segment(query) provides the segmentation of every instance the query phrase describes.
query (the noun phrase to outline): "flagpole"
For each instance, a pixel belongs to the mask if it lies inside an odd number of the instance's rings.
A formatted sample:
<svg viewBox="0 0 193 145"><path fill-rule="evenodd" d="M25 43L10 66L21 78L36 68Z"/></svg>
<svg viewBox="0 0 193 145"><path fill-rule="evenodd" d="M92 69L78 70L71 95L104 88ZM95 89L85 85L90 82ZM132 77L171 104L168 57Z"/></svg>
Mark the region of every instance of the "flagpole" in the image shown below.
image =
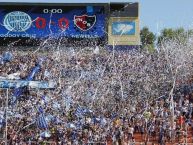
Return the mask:
<svg viewBox="0 0 193 145"><path fill-rule="evenodd" d="M16 132L18 133L22 130L30 126L36 122L34 120L33 122L25 126Z"/></svg>
<svg viewBox="0 0 193 145"><path fill-rule="evenodd" d="M187 142L188 132L188 124L185 123L185 134L186 136L185 140L185 144L187 144L188 140Z"/></svg>
<svg viewBox="0 0 193 145"><path fill-rule="evenodd" d="M9 144L8 143L7 138L7 117L8 103L8 91L9 91L7 87L6 92L6 110L5 108L6 114L6 119L5 117L6 121L6 125L5 136L5 145Z"/></svg>

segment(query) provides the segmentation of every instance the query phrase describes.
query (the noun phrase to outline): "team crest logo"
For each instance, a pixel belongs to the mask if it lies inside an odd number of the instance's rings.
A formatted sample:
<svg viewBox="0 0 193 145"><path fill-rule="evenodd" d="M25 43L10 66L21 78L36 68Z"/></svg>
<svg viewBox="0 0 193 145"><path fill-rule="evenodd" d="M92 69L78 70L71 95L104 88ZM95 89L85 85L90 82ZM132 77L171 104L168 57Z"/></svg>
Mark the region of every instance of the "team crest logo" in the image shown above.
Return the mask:
<svg viewBox="0 0 193 145"><path fill-rule="evenodd" d="M23 32L27 30L31 27L32 22L31 18L27 13L19 11L15 11L8 13L5 17L3 23L6 29L13 32Z"/></svg>
<svg viewBox="0 0 193 145"><path fill-rule="evenodd" d="M90 29L95 25L96 21L96 15L92 16L84 15L80 16L74 16L74 22L75 26L79 28L80 30L84 31L88 31Z"/></svg>

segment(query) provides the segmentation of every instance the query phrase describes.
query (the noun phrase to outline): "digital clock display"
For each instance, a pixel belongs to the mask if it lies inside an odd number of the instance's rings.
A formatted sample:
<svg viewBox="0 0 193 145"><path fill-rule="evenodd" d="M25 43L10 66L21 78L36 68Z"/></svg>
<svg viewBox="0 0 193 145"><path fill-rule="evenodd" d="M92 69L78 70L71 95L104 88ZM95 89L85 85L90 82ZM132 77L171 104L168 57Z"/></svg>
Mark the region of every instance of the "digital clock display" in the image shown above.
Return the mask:
<svg viewBox="0 0 193 145"><path fill-rule="evenodd" d="M63 12L63 10L61 9L43 9L43 13L47 14L48 13L55 13L53 14L58 13L59 14Z"/></svg>
<svg viewBox="0 0 193 145"><path fill-rule="evenodd" d="M106 29L106 18L107 16L105 12L105 6L99 5L89 6L85 5L80 6L68 5L59 6L55 5L54 6L48 5L19 5L17 4L3 5L2 6L0 2L0 19L1 23L0 28L0 37L21 37L44 38L50 36L54 38L60 37L77 38L97 38L104 37Z"/></svg>

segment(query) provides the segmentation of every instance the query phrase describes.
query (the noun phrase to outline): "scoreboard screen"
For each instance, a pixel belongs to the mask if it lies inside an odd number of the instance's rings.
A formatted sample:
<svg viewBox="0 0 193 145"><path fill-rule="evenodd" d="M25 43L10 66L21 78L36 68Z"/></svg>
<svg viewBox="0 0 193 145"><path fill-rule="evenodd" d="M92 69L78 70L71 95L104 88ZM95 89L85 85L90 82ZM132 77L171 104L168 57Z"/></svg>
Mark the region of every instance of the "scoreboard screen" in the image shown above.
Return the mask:
<svg viewBox="0 0 193 145"><path fill-rule="evenodd" d="M55 38L63 37L70 38L88 38L86 39L95 38L101 38L105 37L106 25L106 21L107 15L105 11L105 5L98 5L86 4L82 5L56 4L12 4L0 3L0 38L33 38L38 39L50 37Z"/></svg>

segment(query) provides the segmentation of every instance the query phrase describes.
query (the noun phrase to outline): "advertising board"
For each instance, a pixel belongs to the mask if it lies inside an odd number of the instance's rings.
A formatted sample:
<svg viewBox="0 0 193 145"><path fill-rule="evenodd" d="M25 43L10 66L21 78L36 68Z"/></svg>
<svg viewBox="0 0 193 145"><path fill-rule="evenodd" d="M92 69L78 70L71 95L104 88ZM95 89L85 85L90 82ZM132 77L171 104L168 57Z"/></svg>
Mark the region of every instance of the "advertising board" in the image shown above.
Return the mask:
<svg viewBox="0 0 193 145"><path fill-rule="evenodd" d="M125 21L121 22L122 21L118 22L113 22L112 25L112 31L113 35L135 35L135 22L133 21Z"/></svg>

